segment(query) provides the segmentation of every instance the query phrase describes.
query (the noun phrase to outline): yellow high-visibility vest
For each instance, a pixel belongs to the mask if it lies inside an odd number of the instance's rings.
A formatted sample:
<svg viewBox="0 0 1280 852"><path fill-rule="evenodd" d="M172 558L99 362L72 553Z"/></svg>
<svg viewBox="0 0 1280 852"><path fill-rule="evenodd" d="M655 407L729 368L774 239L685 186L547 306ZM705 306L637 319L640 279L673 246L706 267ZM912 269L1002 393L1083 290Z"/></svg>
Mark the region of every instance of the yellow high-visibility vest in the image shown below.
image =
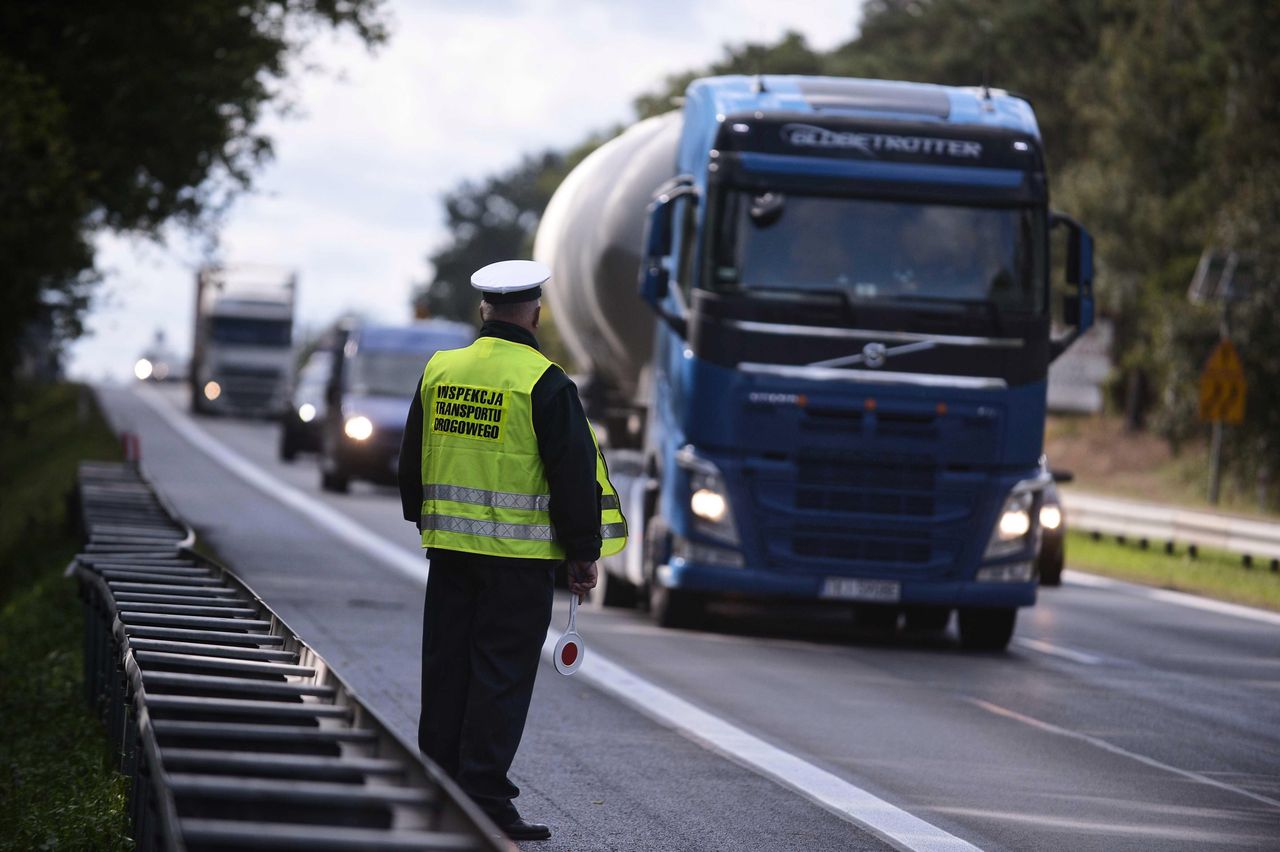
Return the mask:
<svg viewBox="0 0 1280 852"><path fill-rule="evenodd" d="M464 349L436 351L426 366L419 392L423 411L422 502L419 526L423 546L504 557L562 559L566 556L551 524L549 488L533 425L530 393L552 362L531 346L492 337L482 337ZM588 423L596 449L597 482L601 491L601 556L620 552L626 544L627 529L616 490L612 485L593 430Z"/></svg>

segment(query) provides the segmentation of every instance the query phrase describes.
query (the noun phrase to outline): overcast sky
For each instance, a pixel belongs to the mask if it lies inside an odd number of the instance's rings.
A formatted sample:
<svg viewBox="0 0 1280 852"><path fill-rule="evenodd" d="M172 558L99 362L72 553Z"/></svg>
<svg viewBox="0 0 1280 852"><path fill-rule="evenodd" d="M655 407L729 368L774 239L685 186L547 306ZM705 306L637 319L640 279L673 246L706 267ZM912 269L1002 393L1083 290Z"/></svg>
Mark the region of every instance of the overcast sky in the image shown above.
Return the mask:
<svg viewBox="0 0 1280 852"><path fill-rule="evenodd" d="M860 0L392 0L393 37L372 56L352 37L322 37L308 53L327 71L298 78L294 91L300 112L288 118L269 117L263 126L275 140L276 159L259 174L254 192L236 202L220 235L222 260L290 266L299 272L298 322L315 329L350 308L390 321L408 320L410 287L427 276L426 255L445 240L440 198L459 181L510 168L523 153L580 142L589 131L631 119L631 101L670 73L701 66L722 56L724 44L775 40L790 28L804 34L814 48L829 49L854 35ZM125 378L157 328L164 329L172 346L185 357L190 348L194 270L202 257L197 244L175 231L164 246L106 235L99 240L99 265L107 275L89 319L89 335L73 346L68 368L79 379Z"/></svg>

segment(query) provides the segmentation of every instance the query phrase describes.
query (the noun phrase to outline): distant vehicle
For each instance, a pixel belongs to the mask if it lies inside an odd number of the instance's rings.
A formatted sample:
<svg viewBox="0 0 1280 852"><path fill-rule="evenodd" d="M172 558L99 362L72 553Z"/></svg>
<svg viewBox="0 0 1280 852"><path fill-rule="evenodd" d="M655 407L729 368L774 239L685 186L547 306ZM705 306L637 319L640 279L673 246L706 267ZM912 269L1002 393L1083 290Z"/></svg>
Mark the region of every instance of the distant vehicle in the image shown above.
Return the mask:
<svg viewBox="0 0 1280 852"><path fill-rule="evenodd" d="M335 355L331 348L321 348L312 353L300 369L285 411L282 416L279 449L280 459L291 462L299 452L318 452L321 447L321 427L326 413L325 391L332 377Z"/></svg>
<svg viewBox="0 0 1280 852"><path fill-rule="evenodd" d="M1070 482L1075 477L1069 472L1052 470L1053 480L1044 490L1039 515L1040 526L1042 533L1040 549L1037 558L1039 581L1041 586L1061 586L1065 557L1066 518L1057 485Z"/></svg>
<svg viewBox="0 0 1280 852"><path fill-rule="evenodd" d="M336 492L346 492L353 477L383 483L395 482L399 450L405 421L414 390L431 355L440 350L464 347L474 341L475 331L469 324L431 320L404 326L364 325L351 328L340 350L326 394L327 405L322 427L321 452L321 488Z"/></svg>
<svg viewBox="0 0 1280 852"><path fill-rule="evenodd" d="M143 352L141 356L135 363L133 370L135 377L140 381L162 382L167 381L177 381L183 378L182 366L179 357L167 344L164 331L158 328L151 343Z"/></svg>
<svg viewBox="0 0 1280 852"><path fill-rule="evenodd" d="M244 265L240 266L206 266L197 271L195 320L191 366L192 410L196 413L221 413L260 417L278 417L284 410L292 361L292 330L297 278L294 273L273 267Z"/></svg>

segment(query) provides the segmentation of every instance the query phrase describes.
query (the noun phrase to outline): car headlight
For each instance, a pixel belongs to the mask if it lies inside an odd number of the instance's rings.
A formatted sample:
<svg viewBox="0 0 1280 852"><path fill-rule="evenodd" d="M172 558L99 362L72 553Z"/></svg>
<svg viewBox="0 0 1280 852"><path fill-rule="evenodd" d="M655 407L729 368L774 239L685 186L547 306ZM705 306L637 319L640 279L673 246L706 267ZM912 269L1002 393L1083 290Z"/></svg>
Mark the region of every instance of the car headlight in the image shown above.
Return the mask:
<svg viewBox="0 0 1280 852"><path fill-rule="evenodd" d="M219 383L215 381L210 381L205 384L203 390L204 394L209 401L213 401L219 398L221 394L221 389Z"/></svg>
<svg viewBox="0 0 1280 852"><path fill-rule="evenodd" d="M1057 530L1061 525L1063 517L1061 509L1058 505L1049 504L1041 507L1039 515L1039 519L1041 527L1047 530Z"/></svg>
<svg viewBox="0 0 1280 852"><path fill-rule="evenodd" d="M688 477L689 508L694 517L694 528L699 532L734 545L738 544L739 540L734 519L723 478L718 468L710 461L701 457L690 447L684 447L676 454L676 461Z"/></svg>
<svg viewBox="0 0 1280 852"><path fill-rule="evenodd" d="M144 381L152 375L153 371L153 365L147 358L141 358L135 363L134 370L135 377L140 381Z"/></svg>
<svg viewBox="0 0 1280 852"><path fill-rule="evenodd" d="M314 405L310 403L304 403L298 407L298 416L301 421L305 423L311 422L315 417L317 412Z"/></svg>
<svg viewBox="0 0 1280 852"><path fill-rule="evenodd" d="M344 432L350 438L357 441L363 441L368 439L372 435L374 430L372 422L366 417L361 415L357 415L346 420L344 426Z"/></svg>

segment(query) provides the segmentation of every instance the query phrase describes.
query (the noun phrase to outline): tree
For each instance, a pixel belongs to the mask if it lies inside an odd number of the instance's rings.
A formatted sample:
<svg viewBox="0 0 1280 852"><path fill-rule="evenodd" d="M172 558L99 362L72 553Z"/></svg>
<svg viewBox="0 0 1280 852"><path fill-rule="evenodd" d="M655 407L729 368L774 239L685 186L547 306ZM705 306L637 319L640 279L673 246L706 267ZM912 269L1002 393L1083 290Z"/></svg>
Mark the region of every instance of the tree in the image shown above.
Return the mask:
<svg viewBox="0 0 1280 852"><path fill-rule="evenodd" d="M9 390L20 329L43 313L66 338L76 334L95 279L91 238L101 228L156 236L168 221L199 229L210 225L232 196L250 186L254 172L271 156L271 141L256 128L264 108L284 104L290 61L322 27L349 28L370 47L386 39L379 0L215 0L106 4L83 0L14 0L0 6L0 153L5 163L0 182L0 261L3 265L3 312L0 318L0 398Z"/></svg>

